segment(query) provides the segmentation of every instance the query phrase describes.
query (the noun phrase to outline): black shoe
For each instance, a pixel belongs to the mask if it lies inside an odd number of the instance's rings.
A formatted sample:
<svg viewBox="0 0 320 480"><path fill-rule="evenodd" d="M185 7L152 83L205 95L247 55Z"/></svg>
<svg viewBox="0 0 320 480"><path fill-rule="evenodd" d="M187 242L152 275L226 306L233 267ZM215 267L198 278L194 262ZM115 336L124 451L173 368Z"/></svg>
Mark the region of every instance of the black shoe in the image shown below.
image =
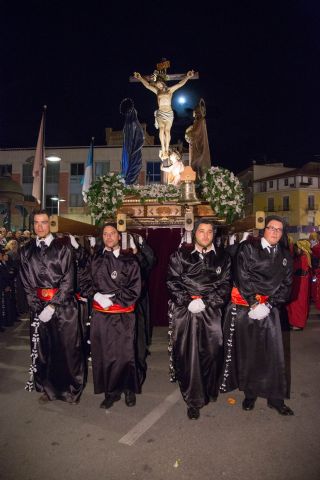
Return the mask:
<svg viewBox="0 0 320 480"><path fill-rule="evenodd" d="M245 398L242 403L242 406L243 410L248 411L254 410L255 404L256 399L246 398Z"/></svg>
<svg viewBox="0 0 320 480"><path fill-rule="evenodd" d="M115 402L120 400L121 396L120 394L116 395L113 395L107 394L103 402L100 404L100 408L108 409L112 407L114 403Z"/></svg>
<svg viewBox="0 0 320 480"><path fill-rule="evenodd" d="M192 419L196 420L199 419L200 415L200 409L196 407L188 407L187 412L187 414L188 418L192 420Z"/></svg>
<svg viewBox="0 0 320 480"><path fill-rule="evenodd" d="M277 411L280 415L287 416L293 416L294 414L294 412L287 406L283 403L282 405L275 405L271 403L268 402L267 404L269 408L277 410Z"/></svg>
<svg viewBox="0 0 320 480"><path fill-rule="evenodd" d="M126 391L125 394L125 402L128 407L132 407L136 405L136 396L134 392L130 391Z"/></svg>

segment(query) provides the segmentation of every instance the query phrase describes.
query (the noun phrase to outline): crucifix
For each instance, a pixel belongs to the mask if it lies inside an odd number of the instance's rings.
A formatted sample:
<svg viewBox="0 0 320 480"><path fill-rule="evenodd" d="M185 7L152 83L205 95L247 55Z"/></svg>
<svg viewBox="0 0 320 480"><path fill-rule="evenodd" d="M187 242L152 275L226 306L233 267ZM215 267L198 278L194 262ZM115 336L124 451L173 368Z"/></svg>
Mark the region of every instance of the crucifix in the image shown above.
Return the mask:
<svg viewBox="0 0 320 480"><path fill-rule="evenodd" d="M157 64L157 68L150 76L142 76L139 72L134 72L134 75L130 77L129 82L142 82L143 86L157 95L158 107L154 114L155 116L155 125L159 130L159 135L161 146L160 154L159 155L164 167L169 167L173 164L170 160L171 150L170 152L171 129L174 117L171 104L173 93L184 85L191 79L198 79L200 74L191 70L184 74L167 74L167 70L170 66L170 61L162 58L162 62ZM167 82L178 80L178 83L168 87Z"/></svg>

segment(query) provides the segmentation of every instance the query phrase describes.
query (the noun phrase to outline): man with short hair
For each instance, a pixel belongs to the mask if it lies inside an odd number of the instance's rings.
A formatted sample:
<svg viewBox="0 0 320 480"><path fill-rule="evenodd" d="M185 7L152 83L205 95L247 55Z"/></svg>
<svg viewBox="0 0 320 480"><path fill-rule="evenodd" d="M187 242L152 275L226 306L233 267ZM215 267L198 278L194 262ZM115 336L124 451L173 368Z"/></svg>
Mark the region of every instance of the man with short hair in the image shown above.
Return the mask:
<svg viewBox="0 0 320 480"><path fill-rule="evenodd" d="M171 354L171 381L178 381L183 398L187 405L187 415L189 419L198 419L200 415L200 409L211 401L215 401L218 395L220 370L222 365L222 344L221 309L228 301L231 288L231 261L229 255L221 248L215 247L213 243L214 233L212 222L201 218L194 226L194 249L182 248L174 253L170 258L167 280L167 285L170 297L169 306L169 335L170 339L169 350Z"/></svg>
<svg viewBox="0 0 320 480"><path fill-rule="evenodd" d="M242 406L244 410L249 411L253 410L257 396L266 398L268 406L274 409L281 415L293 415L293 411L283 403L288 394L288 386L287 382L279 310L285 303L289 301L292 281L292 258L285 242L285 223L281 217L273 215L266 218L264 231L262 238L251 238L239 244L234 263L234 287L232 291L231 303L227 307L224 324L225 344L224 366L221 389L222 393L237 389L244 391L245 397Z"/></svg>
<svg viewBox="0 0 320 480"><path fill-rule="evenodd" d="M141 290L141 284L140 267L133 253L120 251L120 236L114 224L108 223L103 228L102 234L103 246L95 252L91 260L90 270L91 276L91 287L86 296L93 296L92 313L90 328L90 333L94 390L96 394L104 393L105 397L99 407L107 409L111 408L116 401L120 400L122 392L125 396L125 402L128 407L136 405L136 393L141 393L141 387L145 377L145 372L142 372L137 361L135 340L136 330L135 304L139 298Z"/></svg>
<svg viewBox="0 0 320 480"><path fill-rule="evenodd" d="M39 400L40 404L57 399L73 404L78 403L84 387L85 361L83 351L82 339L78 321L78 311L74 294L74 262L69 238L54 238L50 232L49 215L45 210L39 210L34 213L33 221L36 238L31 240L21 248L21 265L20 274L31 313L31 340L32 354L31 377L26 387L27 391L34 389L43 393Z"/></svg>

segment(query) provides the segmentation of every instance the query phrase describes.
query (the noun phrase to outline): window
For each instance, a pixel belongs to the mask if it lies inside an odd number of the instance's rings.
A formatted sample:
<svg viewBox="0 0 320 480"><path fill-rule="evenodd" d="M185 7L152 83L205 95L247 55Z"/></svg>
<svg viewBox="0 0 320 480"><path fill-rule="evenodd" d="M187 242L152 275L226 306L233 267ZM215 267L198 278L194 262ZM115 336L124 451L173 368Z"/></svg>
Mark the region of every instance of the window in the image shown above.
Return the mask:
<svg viewBox="0 0 320 480"><path fill-rule="evenodd" d="M312 183L312 178L310 177L308 177L308 182L311 186L313 182Z"/></svg>
<svg viewBox="0 0 320 480"><path fill-rule="evenodd" d="M161 183L161 179L160 162L147 162L147 169L146 182L147 184L154 183Z"/></svg>
<svg viewBox="0 0 320 480"><path fill-rule="evenodd" d="M95 162L94 167L95 172L94 174L95 178L108 174L110 171L110 161L106 161L104 162Z"/></svg>
<svg viewBox="0 0 320 480"><path fill-rule="evenodd" d="M51 196L53 195L47 195L46 198L46 210L48 211L49 215L57 214L58 212L58 202L54 200L51 199Z"/></svg>
<svg viewBox="0 0 320 480"><path fill-rule="evenodd" d="M33 183L33 173L32 175L33 169L33 165L30 163L25 163L24 165L23 163L22 174L22 183L27 184Z"/></svg>
<svg viewBox="0 0 320 480"><path fill-rule="evenodd" d="M60 166L59 162L54 163L52 162L46 162L46 183L57 183L59 182L59 178Z"/></svg>
<svg viewBox="0 0 320 480"><path fill-rule="evenodd" d="M71 163L70 189L69 206L72 207L76 207L83 206L82 188L84 173L84 163Z"/></svg>
<svg viewBox="0 0 320 480"><path fill-rule="evenodd" d="M260 192L266 192L267 186L266 182L261 182L260 185Z"/></svg>
<svg viewBox="0 0 320 480"><path fill-rule="evenodd" d="M71 166L71 176L83 176L84 174L84 163L72 163Z"/></svg>
<svg viewBox="0 0 320 480"><path fill-rule="evenodd" d="M12 165L10 164L3 164L5 165L0 165L0 176L12 175Z"/></svg>
<svg viewBox="0 0 320 480"><path fill-rule="evenodd" d="M269 188L273 188L273 181L269 181Z"/></svg>
<svg viewBox="0 0 320 480"><path fill-rule="evenodd" d="M289 196L284 196L283 199L283 211L289 211Z"/></svg>
<svg viewBox="0 0 320 480"><path fill-rule="evenodd" d="M308 198L308 210L315 210L315 208L314 195L309 195Z"/></svg>
<svg viewBox="0 0 320 480"><path fill-rule="evenodd" d="M82 207L83 205L83 198L82 193L70 193L70 201L69 206L72 207Z"/></svg>
<svg viewBox="0 0 320 480"><path fill-rule="evenodd" d="M33 201L35 200L33 196L28 194L25 194L24 196L24 200L27 201L35 202Z"/></svg>
<svg viewBox="0 0 320 480"><path fill-rule="evenodd" d="M288 178L285 178L284 181L284 186L288 186L289 185L289 181Z"/></svg>
<svg viewBox="0 0 320 480"><path fill-rule="evenodd" d="M274 212L274 198L268 198L268 212Z"/></svg>

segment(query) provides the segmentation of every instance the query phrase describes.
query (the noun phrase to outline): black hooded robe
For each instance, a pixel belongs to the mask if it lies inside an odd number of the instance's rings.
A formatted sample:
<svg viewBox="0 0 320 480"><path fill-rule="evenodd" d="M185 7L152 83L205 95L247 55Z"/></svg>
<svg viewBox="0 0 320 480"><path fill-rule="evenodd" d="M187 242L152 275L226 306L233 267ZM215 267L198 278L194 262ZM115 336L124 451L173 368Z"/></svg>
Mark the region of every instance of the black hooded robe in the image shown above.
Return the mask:
<svg viewBox="0 0 320 480"><path fill-rule="evenodd" d="M221 389L222 392L228 392L238 388L249 398L261 397L271 399L283 399L288 396L288 385L286 374L282 336L279 314L279 307L289 300L292 280L292 259L288 250L278 244L274 261L267 249L263 249L260 238L245 241L239 245L234 264L235 284L244 300L250 305L256 303L256 295L264 295L269 297L267 301L272 307L269 315L261 320L251 319L248 315L250 306L244 306L231 302L226 309L224 328L224 364Z"/></svg>
<svg viewBox="0 0 320 480"><path fill-rule="evenodd" d="M196 249L192 252L182 249L173 254L170 259L167 281L167 285L171 299L169 301L169 333L170 337L169 352L171 349L171 381L178 381L183 398L189 407L200 408L218 396L220 370L222 365L222 344L221 309L228 301L231 288L231 261L229 255L221 249L217 249L217 254L213 250L201 256ZM201 296L206 307L204 311L196 314L189 311L188 306L194 296Z"/></svg>
<svg viewBox="0 0 320 480"><path fill-rule="evenodd" d="M41 321L37 333L39 337L37 352L37 357L35 362L36 368L34 372L34 385L37 391L46 393L50 400L58 399L72 403L78 402L84 387L85 377L85 360L83 350L81 331L78 320L78 311L74 293L74 260L69 240L54 238L49 247L42 253L40 248L36 246L36 241L32 240L22 247L20 259L21 263L20 272L21 280L25 290L31 314L31 341L33 342L35 331L35 319L48 303L54 305L55 311L50 321L45 323ZM48 302L40 300L37 295L37 288L54 288L58 289L53 298Z"/></svg>

